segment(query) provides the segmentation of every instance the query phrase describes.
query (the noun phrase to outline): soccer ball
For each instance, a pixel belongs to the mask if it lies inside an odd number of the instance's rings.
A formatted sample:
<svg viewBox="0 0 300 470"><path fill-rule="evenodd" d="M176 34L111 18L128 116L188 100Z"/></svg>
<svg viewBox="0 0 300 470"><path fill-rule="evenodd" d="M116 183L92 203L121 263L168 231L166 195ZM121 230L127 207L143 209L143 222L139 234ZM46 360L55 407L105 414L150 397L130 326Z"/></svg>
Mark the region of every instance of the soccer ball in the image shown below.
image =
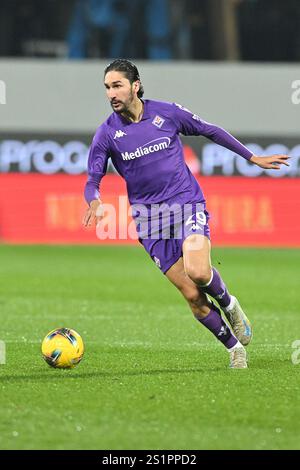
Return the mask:
<svg viewBox="0 0 300 470"><path fill-rule="evenodd" d="M72 368L80 362L84 353L84 345L81 337L75 330L66 328L60 328L51 331L47 334L42 343L42 354L44 359L51 367L58 368Z"/></svg>

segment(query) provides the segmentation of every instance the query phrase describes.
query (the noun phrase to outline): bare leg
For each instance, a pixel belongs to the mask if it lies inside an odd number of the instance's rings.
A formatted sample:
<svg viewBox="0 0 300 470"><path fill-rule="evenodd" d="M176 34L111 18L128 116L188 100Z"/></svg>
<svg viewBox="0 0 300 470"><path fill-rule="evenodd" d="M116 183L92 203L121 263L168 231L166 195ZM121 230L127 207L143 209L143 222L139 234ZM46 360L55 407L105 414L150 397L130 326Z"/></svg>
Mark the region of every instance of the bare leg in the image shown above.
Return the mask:
<svg viewBox="0 0 300 470"><path fill-rule="evenodd" d="M211 247L210 240L206 237L202 235L191 235L186 238L183 244L183 254L184 266L186 273L191 280L198 286L205 285L210 281L211 277L212 270L210 253L211 251Z"/></svg>
<svg viewBox="0 0 300 470"><path fill-rule="evenodd" d="M219 309L209 301L207 297L191 279L187 275L184 268L183 260L181 257L166 273L166 275L171 282L178 288L187 301L196 319L212 332L219 341L223 343L226 348L230 350L238 344L238 341L222 318Z"/></svg>
<svg viewBox="0 0 300 470"><path fill-rule="evenodd" d="M244 345L248 345L252 337L252 327L246 315L242 309L236 297L230 295L226 286L220 275L216 269L212 268L210 255L211 247L209 239L202 235L195 234L187 237L183 244L183 257L186 274L197 286L203 293L207 293L219 303L232 327L235 334L239 341Z"/></svg>
<svg viewBox="0 0 300 470"><path fill-rule="evenodd" d="M225 284L217 270L212 267L210 255L211 249L210 241L207 237L200 235L191 235L184 241L183 248L185 269L188 275L197 285L203 292L207 293L217 301L222 309L230 307L231 297Z"/></svg>
<svg viewBox="0 0 300 470"><path fill-rule="evenodd" d="M182 294L187 301L194 315L197 319L201 319L206 317L210 310L210 305L211 305L206 296L189 277L185 272L183 261L183 258L180 258L166 273L166 277L173 283Z"/></svg>

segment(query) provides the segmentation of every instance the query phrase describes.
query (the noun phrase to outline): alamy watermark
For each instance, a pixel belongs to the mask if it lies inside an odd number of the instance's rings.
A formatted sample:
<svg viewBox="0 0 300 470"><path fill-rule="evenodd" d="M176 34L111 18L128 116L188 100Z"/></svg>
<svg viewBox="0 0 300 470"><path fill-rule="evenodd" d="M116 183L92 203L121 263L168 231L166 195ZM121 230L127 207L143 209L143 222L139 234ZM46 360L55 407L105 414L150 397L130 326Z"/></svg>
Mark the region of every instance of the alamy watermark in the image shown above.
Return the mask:
<svg viewBox="0 0 300 470"><path fill-rule="evenodd" d="M291 88L295 91L293 91L291 96L291 100L293 104L298 105L300 104L300 80L294 80L292 83Z"/></svg>
<svg viewBox="0 0 300 470"><path fill-rule="evenodd" d="M2 80L0 80L0 104L1 104L5 105L6 103L6 85L4 81Z"/></svg>
<svg viewBox="0 0 300 470"><path fill-rule="evenodd" d="M0 340L0 365L6 364L6 347L5 342Z"/></svg>
<svg viewBox="0 0 300 470"><path fill-rule="evenodd" d="M160 204L132 204L127 210L127 198L124 196L119 196L119 206L117 212L115 204L103 203L97 209L96 214L98 221L96 228L97 237L101 240L114 239L149 239L153 240L166 239L179 239L184 240L191 235L206 235L207 231L208 214L203 203L190 203L184 204L174 203L170 205L166 203ZM192 239L197 243L191 245L189 242L189 249L197 249L201 248L201 238L197 237ZM129 217L133 218L130 222ZM119 233L116 232L118 227Z"/></svg>
<svg viewBox="0 0 300 470"><path fill-rule="evenodd" d="M296 365L300 364L300 340L295 340L291 345L294 350L291 356L291 358L292 364Z"/></svg>

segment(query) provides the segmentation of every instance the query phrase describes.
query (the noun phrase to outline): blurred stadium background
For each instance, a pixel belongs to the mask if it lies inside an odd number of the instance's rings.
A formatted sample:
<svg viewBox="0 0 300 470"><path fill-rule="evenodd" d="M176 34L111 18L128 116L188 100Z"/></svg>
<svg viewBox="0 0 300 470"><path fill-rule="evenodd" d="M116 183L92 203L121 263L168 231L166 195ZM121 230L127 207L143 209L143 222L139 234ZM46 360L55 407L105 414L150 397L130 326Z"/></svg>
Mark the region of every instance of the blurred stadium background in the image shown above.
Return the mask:
<svg viewBox="0 0 300 470"><path fill-rule="evenodd" d="M299 447L299 409L294 405L298 379L290 360L291 342L297 338L295 319L299 310L300 184L300 0L73 0L0 0L0 306L2 326L1 338L7 345L7 366L1 366L2 394L0 448L8 448L284 448ZM83 195L88 148L96 128L111 111L102 85L104 66L115 57L131 58L138 66L147 98L178 102L211 122L221 125L258 154L285 153L291 155L290 165L277 172L266 172L203 138L183 138L186 161L204 189L211 215L212 242L229 286L234 286L255 322L273 320L257 326L250 375L227 379L227 362L214 340L194 326L178 293L168 285L135 241L126 239L98 240L94 230L84 231L80 223L86 206ZM45 333L58 326L70 326L82 333L87 346L87 357L70 378L63 370L54 375L40 361L39 344ZM111 164L102 186L103 201L117 205L119 196L125 195L125 186ZM131 247L74 247L78 245L123 244ZM35 244L62 244L67 246L39 247ZM282 305L289 304L282 323ZM77 389L71 400L69 385ZM121 217L119 231L128 221ZM201 361L195 367L195 350ZM214 414L208 404L215 403Z"/></svg>
<svg viewBox="0 0 300 470"><path fill-rule="evenodd" d="M94 233L83 232L80 219L84 209L82 193L88 148L95 130L110 112L102 84L104 66L112 57L125 56L137 61L146 91L146 97L179 102L207 120L219 124L239 138L258 154L287 153L293 157L290 168L283 167L280 172L265 172L220 147L200 138L184 138L186 160L193 172L198 175L205 191L212 216L213 239L216 244L295 246L300 244L300 230L295 218L299 211L299 160L300 156L298 87L300 50L299 27L300 10L298 1L223 0L87 0L67 1L45 0L41 9L40 2L33 0L2 0L0 8L0 78L6 101L0 108L0 241L17 243L52 242L83 243L98 242ZM109 174L104 180L105 202L116 202L119 194L124 194L124 186L110 165Z"/></svg>

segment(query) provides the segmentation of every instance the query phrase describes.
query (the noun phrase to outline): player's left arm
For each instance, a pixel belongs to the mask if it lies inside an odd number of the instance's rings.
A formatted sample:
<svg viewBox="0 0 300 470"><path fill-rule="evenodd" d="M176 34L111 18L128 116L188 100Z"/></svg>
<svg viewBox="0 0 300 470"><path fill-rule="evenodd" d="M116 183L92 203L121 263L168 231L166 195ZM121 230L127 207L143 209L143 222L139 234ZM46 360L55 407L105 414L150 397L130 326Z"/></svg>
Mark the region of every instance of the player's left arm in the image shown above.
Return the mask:
<svg viewBox="0 0 300 470"><path fill-rule="evenodd" d="M250 159L248 160L255 164L264 169L276 169L276 170L280 169L280 165L282 164L288 166L289 166L289 164L287 160L290 158L288 155L283 155L279 154L281 155L261 156L252 155Z"/></svg>
<svg viewBox="0 0 300 470"><path fill-rule="evenodd" d="M241 156L247 160L265 169L280 169L280 165L283 164L289 166L288 160L290 157L286 155L281 155L259 156L255 155L237 139L224 129L214 124L205 121L185 108L175 103L173 105L173 118L177 125L178 132L179 132L185 135L202 135L208 138L214 142L224 147Z"/></svg>

